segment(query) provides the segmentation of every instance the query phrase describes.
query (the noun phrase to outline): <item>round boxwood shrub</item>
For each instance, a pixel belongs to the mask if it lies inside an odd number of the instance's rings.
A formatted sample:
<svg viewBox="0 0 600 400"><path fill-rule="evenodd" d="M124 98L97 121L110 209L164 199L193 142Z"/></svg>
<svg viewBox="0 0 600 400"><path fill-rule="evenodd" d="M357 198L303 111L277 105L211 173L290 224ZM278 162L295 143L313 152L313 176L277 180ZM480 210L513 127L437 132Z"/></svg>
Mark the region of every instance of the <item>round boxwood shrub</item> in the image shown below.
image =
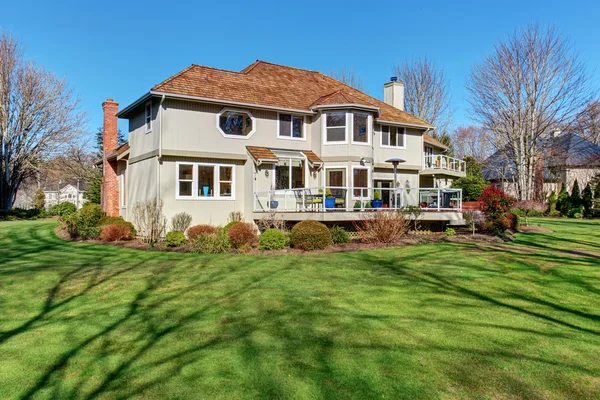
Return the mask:
<svg viewBox="0 0 600 400"><path fill-rule="evenodd" d="M259 241L259 250L277 250L285 248L287 244L287 239L285 233L277 229L271 228L261 234Z"/></svg>
<svg viewBox="0 0 600 400"><path fill-rule="evenodd" d="M190 241L194 241L199 235L207 233L209 234L211 233L215 233L217 230L217 228L213 226L205 224L200 224L202 225L197 225L190 227L187 231L187 235Z"/></svg>
<svg viewBox="0 0 600 400"><path fill-rule="evenodd" d="M174 230L169 232L168 232L165 238L165 243L167 247L179 247L184 245L187 243L187 239L185 235L182 231Z"/></svg>
<svg viewBox="0 0 600 400"><path fill-rule="evenodd" d="M317 221L311 220L306 220L298 223L292 228L290 240L293 247L308 251L324 249L333 244L331 234L326 225Z"/></svg>
<svg viewBox="0 0 600 400"><path fill-rule="evenodd" d="M227 235L232 246L237 249L254 245L258 240L258 238L253 226L248 223L240 222L232 225L227 231Z"/></svg>
<svg viewBox="0 0 600 400"><path fill-rule="evenodd" d="M101 219L99 223L99 226L104 226L108 225L117 224L127 226L130 230L132 234L133 237L137 236L137 232L134 226L131 222L127 221L120 217L110 217L106 216Z"/></svg>
<svg viewBox="0 0 600 400"><path fill-rule="evenodd" d="M348 233L341 227L337 226L334 226L329 229L331 234L332 240L334 244L348 243L350 240Z"/></svg>

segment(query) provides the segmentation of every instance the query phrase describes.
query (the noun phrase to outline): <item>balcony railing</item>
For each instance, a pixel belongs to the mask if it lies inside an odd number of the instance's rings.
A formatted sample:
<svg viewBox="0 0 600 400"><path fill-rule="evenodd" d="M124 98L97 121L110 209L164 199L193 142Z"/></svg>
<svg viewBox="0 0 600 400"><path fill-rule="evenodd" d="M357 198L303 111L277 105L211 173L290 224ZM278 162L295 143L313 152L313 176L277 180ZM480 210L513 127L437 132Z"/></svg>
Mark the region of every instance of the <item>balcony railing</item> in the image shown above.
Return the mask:
<svg viewBox="0 0 600 400"><path fill-rule="evenodd" d="M327 212L350 211L374 209L405 209L410 206L418 206L425 211L462 211L462 189L422 188L402 188L342 187L324 186L320 187L277 190L255 192L254 201L254 212Z"/></svg>
<svg viewBox="0 0 600 400"><path fill-rule="evenodd" d="M424 162L424 169L436 169L445 170L464 173L466 170L466 165L465 161L444 155L437 155L425 155Z"/></svg>

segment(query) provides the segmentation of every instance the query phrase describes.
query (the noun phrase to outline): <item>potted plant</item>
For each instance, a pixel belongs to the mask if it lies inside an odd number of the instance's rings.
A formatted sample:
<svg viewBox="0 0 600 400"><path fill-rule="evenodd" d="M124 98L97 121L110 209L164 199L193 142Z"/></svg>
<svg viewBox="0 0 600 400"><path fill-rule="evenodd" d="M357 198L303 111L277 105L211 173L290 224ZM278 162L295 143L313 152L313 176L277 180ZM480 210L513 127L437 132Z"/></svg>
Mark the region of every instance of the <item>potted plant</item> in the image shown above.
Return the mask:
<svg viewBox="0 0 600 400"><path fill-rule="evenodd" d="M360 211L360 210L362 207L361 202L357 200L354 205L354 211Z"/></svg>
<svg viewBox="0 0 600 400"><path fill-rule="evenodd" d="M374 208L380 208L383 206L383 202L381 198L381 194L379 190L377 190L374 192L373 199L371 202L371 206Z"/></svg>
<svg viewBox="0 0 600 400"><path fill-rule="evenodd" d="M274 200L272 200L275 194L273 188L271 188L269 192L269 200L267 206L271 209L277 209L278 207L278 201Z"/></svg>
<svg viewBox="0 0 600 400"><path fill-rule="evenodd" d="M332 193L330 189L326 189L325 207L328 208L334 208L335 206L335 198Z"/></svg>
<svg viewBox="0 0 600 400"><path fill-rule="evenodd" d="M436 167L439 168L441 167L441 156L438 155L437 158L436 163Z"/></svg>

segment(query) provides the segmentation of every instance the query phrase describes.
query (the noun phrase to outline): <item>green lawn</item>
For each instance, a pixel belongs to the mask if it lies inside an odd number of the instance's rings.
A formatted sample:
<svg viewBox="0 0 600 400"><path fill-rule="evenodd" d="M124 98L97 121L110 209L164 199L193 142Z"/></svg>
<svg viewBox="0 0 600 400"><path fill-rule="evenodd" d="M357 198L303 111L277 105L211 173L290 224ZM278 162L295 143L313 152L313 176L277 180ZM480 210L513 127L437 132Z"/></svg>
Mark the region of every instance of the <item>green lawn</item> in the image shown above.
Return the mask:
<svg viewBox="0 0 600 400"><path fill-rule="evenodd" d="M141 251L61 241L53 232L54 221L0 222L0 398L205 398L209 399L274 398L557 398L600 398L600 222L567 220L533 220L555 233L518 234L512 244L470 245L447 243L409 246L365 252L299 256L209 256Z"/></svg>

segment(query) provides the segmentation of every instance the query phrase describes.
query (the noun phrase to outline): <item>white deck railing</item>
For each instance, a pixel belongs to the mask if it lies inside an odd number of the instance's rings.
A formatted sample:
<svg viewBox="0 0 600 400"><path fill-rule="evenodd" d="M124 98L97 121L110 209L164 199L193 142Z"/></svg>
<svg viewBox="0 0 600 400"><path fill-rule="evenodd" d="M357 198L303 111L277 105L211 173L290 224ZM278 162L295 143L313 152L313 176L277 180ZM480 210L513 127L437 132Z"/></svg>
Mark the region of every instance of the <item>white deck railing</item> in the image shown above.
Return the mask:
<svg viewBox="0 0 600 400"><path fill-rule="evenodd" d="M425 211L462 211L462 189L414 188L409 189L401 188L347 187L324 186L320 187L262 191L254 192L254 212L329 212L374 209L405 209L410 206L418 206ZM379 200L374 200L376 196Z"/></svg>
<svg viewBox="0 0 600 400"><path fill-rule="evenodd" d="M466 164L464 160L459 159L451 157L444 155L425 155L424 162L424 169L436 169L452 171L457 172L461 172L465 173L466 169Z"/></svg>

